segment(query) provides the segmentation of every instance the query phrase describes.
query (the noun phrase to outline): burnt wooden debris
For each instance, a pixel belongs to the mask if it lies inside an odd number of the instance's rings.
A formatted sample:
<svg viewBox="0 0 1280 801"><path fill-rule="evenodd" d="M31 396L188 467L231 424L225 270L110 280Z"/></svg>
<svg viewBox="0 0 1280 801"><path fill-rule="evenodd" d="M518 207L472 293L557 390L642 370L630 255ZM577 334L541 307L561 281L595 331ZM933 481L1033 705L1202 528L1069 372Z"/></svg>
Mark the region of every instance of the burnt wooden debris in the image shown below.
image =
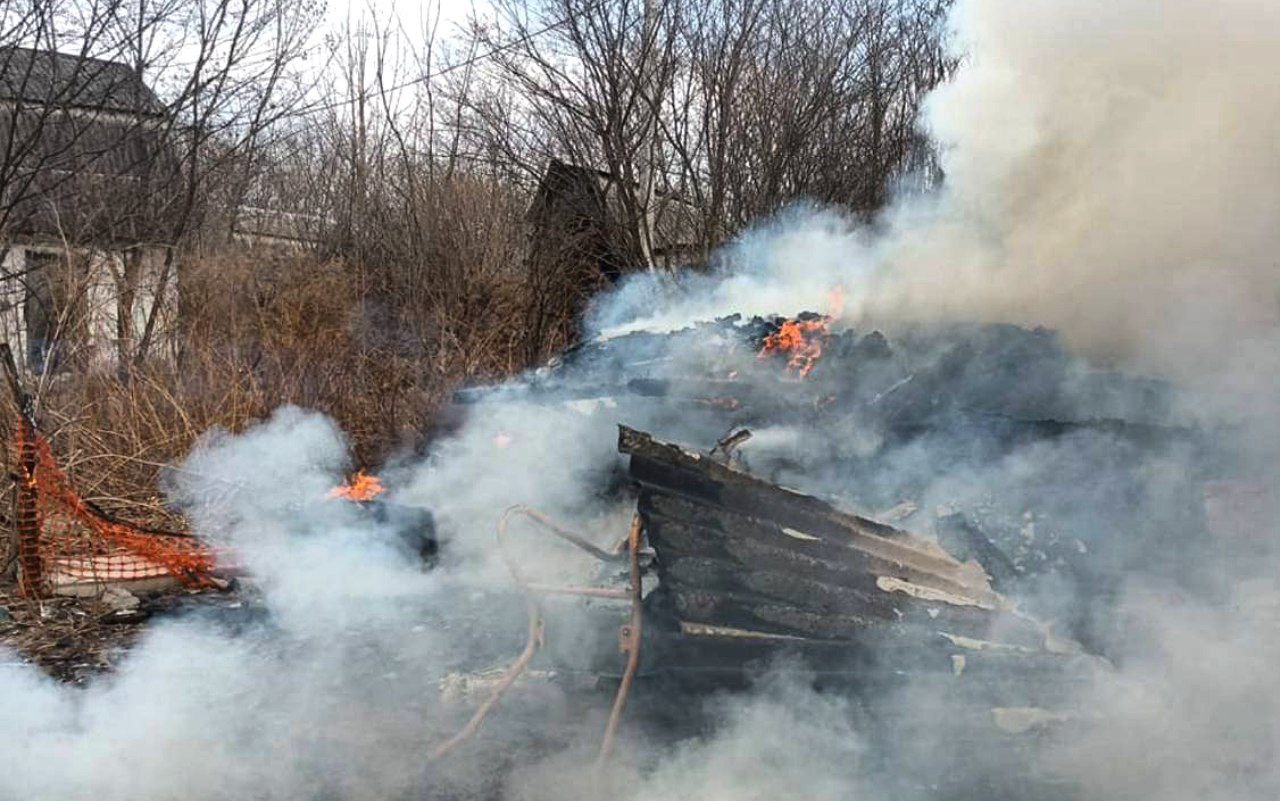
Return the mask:
<svg viewBox="0 0 1280 801"><path fill-rule="evenodd" d="M751 476L708 456L655 440L646 433L620 426L619 450L630 457L629 474L639 487L638 506L658 583L645 599L646 611L654 622L646 665L648 673L669 671L737 673L779 652L798 651L818 673L856 674L877 666L904 667L950 675L991 673L1012 664L1036 672L1090 661L1072 644L1056 640L1045 625L1018 612L993 586L978 561L962 562L930 540L873 520L844 512L823 501ZM1038 701L1050 687L1039 687Z"/></svg>
<svg viewBox="0 0 1280 801"><path fill-rule="evenodd" d="M1229 461L1212 432L1172 425L1169 411L1179 405L1174 388L1159 381L1096 368L1073 356L1053 332L1007 325L963 323L900 327L889 335L834 323L825 333L821 357L802 378L783 354L763 352L763 344L786 324L785 318L731 316L672 331L632 331L585 341L513 383L458 390L444 418L465 420L466 405L515 398L527 403L571 407L577 414L643 421L679 441L709 444L731 431L784 427L806 440L794 447L735 450L760 474L781 478L818 471L850 476L849 496L866 509L884 509L919 500L929 480L923 469L902 469L904 462L951 473L982 472L1027 449L1035 449L1037 476L1023 478L1019 491L979 493L947 500L951 519L937 533L952 556L984 566L995 589L1036 604L1037 586L1046 578L1088 595L1080 604L1043 604L1036 611L1070 625L1073 635L1102 651L1110 629L1090 612L1133 571L1163 573L1150 556L1161 552L1164 527L1126 499L1144 495L1145 463L1152 455L1184 462L1185 506L1170 514L1194 522L1200 480L1221 478ZM1096 463L1107 471L1086 481L1061 480L1061 469ZM828 430L858 430L858 447L816 435ZM615 474L611 490L626 478Z"/></svg>

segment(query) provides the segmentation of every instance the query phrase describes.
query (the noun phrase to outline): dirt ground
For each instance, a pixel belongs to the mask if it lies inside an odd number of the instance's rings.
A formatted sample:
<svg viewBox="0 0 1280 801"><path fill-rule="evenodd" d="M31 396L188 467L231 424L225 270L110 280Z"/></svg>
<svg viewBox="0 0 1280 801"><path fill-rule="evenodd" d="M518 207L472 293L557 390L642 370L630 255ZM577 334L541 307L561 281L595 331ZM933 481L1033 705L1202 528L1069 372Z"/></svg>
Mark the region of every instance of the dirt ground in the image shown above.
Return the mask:
<svg viewBox="0 0 1280 801"><path fill-rule="evenodd" d="M30 599L18 596L12 589L0 589L0 662L19 662L37 665L55 679L75 684L84 684L95 676L113 669L143 632L153 616L173 609L185 601L190 594L180 590L143 598L136 610L119 611L100 599L65 597Z"/></svg>

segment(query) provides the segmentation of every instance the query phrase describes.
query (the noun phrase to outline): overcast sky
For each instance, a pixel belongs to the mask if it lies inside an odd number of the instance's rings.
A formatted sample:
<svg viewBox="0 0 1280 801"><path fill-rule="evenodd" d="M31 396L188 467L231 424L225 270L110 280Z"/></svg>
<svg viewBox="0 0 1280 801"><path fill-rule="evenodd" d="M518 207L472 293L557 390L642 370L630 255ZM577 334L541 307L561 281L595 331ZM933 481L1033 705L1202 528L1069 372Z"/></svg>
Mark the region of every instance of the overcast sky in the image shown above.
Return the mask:
<svg viewBox="0 0 1280 801"><path fill-rule="evenodd" d="M484 16L491 8L489 0L356 0L327 0L325 19L316 33L317 43L322 45L315 51L315 66L319 67L328 50L321 44L331 36L337 36L340 45L342 33L362 23L376 19L380 28L384 29L393 24L399 28L399 37L393 37L393 48L408 43L410 52L399 54L399 66L394 68L398 81L416 78L421 74L417 62L427 38L426 32L438 15L437 48L432 59L435 71L462 58L456 49L448 46L449 40L457 38L458 31L474 16Z"/></svg>
<svg viewBox="0 0 1280 801"><path fill-rule="evenodd" d="M464 23L473 11L487 9L487 0L430 0L424 3L413 0L328 0L327 25L330 30L341 29L348 19L354 21L374 14L383 21L394 18L399 19L405 30L412 36L425 29L425 24L439 12L441 22L441 33L447 33Z"/></svg>

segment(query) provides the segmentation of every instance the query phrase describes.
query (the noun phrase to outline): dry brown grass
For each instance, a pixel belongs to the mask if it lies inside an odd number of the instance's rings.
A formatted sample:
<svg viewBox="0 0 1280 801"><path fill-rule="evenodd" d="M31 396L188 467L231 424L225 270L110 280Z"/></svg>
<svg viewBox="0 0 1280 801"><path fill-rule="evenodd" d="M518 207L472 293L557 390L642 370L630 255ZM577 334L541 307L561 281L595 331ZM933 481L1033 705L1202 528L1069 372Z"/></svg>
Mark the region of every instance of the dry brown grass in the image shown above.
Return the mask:
<svg viewBox="0 0 1280 801"><path fill-rule="evenodd" d="M436 413L460 382L503 376L541 360L570 342L582 301L598 286L598 277L583 264L530 264L515 203L494 209L492 199L461 192L453 209L437 208L434 232L413 247L406 231L388 230L376 246L347 243L346 249L359 254L273 253L227 248L183 261L178 326L158 357L122 376L109 370L67 372L47 384L39 397L39 420L77 486L88 497L130 516L164 517L156 484L164 467L181 459L198 437L215 426L236 431L289 403L329 413L351 437L356 464L375 466L395 451L422 446L437 430Z"/></svg>

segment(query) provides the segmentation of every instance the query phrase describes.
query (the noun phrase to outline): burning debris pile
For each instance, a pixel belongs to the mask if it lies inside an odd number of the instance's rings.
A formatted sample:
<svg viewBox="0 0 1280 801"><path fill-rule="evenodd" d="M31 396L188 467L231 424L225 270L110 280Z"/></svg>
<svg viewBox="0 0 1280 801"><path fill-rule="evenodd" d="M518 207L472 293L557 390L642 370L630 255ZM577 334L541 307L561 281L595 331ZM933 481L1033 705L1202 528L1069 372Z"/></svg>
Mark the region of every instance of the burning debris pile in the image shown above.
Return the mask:
<svg viewBox="0 0 1280 801"><path fill-rule="evenodd" d="M923 530L955 557L980 565L996 588L1038 604L1036 587L1047 575L1081 593L1080 609L1111 592L1127 569L1159 561L1153 540L1162 524L1141 501L1151 478L1143 468L1151 458L1167 458L1188 468L1172 480L1186 505L1165 505L1161 513L1184 519L1198 514L1203 483L1213 472L1215 456L1197 431L1166 425L1176 394L1162 382L1094 369L1068 354L1053 332L1005 325L950 325L885 333L838 328L832 315L808 313L792 318L726 318L670 333L638 333L585 344L519 386L461 391L456 399L464 405L499 398L562 405L613 421L639 420L673 440L711 450L718 441L733 464L769 481L818 493L847 508ZM1105 634L1071 608L1042 606L1037 610L1062 619L1077 637L1094 641Z"/></svg>
<svg viewBox="0 0 1280 801"><path fill-rule="evenodd" d="M831 316L808 312L793 318L755 318L745 321L736 315L669 333L638 333L582 344L516 386L466 388L455 396L463 404L494 396L562 397L565 393L583 399L641 395L685 406L733 412L734 422L785 423L790 418L860 412L869 423L907 435L926 427L979 419L996 426L1007 422L1008 434L1023 430L1062 431L1081 426L1126 428L1138 435L1144 423L1164 420L1170 403L1169 388L1161 383L1092 369L1068 355L1053 332L1006 325L957 324L904 331L892 340L882 332L837 328Z"/></svg>
<svg viewBox="0 0 1280 801"><path fill-rule="evenodd" d="M854 692L882 725L894 718L897 692L929 686L948 700L937 708L956 741L987 749L997 737L1070 721L1070 710L1056 709L1121 651L1127 634L1114 611L1125 578L1168 575L1167 535L1179 531L1179 563L1210 544L1203 514L1204 489L1225 463L1204 431L1168 425L1179 394L1164 382L1094 368L1068 353L1052 331L1004 325L955 324L857 332L829 314L805 313L793 318L729 317L667 333L640 332L589 342L519 383L460 391L455 399L462 410L512 402L579 414L590 428L624 421L617 447L630 461L597 488L599 498L634 504L644 533L641 655L636 672L620 672L617 654L601 653L592 666L599 675L679 687L736 686L781 657L798 658L824 682ZM504 430L494 437L495 448L519 449L523 432ZM624 650L634 644L634 628L624 628ZM661 438L624 425L637 420Z"/></svg>
<svg viewBox="0 0 1280 801"><path fill-rule="evenodd" d="M829 316L809 312L794 319L784 319L775 322L771 331L764 336L758 352L758 357L764 359L775 356L785 357L787 369L802 377L807 377L822 356L824 346L830 337L829 325L833 319Z"/></svg>
<svg viewBox="0 0 1280 801"><path fill-rule="evenodd" d="M789 671L853 704L870 743L863 757L901 780L904 796L971 798L975 787L1027 788L1037 774L1027 749L1081 723L1074 702L1110 665L1124 632L1114 613L1121 575L1166 569L1154 537L1168 526L1191 532L1206 480L1218 499L1230 495L1218 459L1196 431L1162 424L1175 393L1164 384L1091 368L1067 354L1050 331L979 325L883 332L842 329L831 315L806 314L793 318L725 319L670 333L643 333L589 343L523 381L458 393L459 410L474 416L463 435L440 446L450 462L423 475L443 483L406 489L404 472L360 473L333 487L345 453L333 431L293 410L271 424L274 439L197 453L183 474L239 477L251 467L269 476L281 442L307 441L323 428L321 455L302 453L297 461L333 469L232 505L179 494L203 532L229 530L264 603L283 607L260 616L308 647L366 693L370 665L389 652L410 667L420 631L447 655L413 678L420 707L382 712L415 733L415 757L446 773L512 740L535 750L571 746L567 727L511 732L512 723L552 692L609 710L607 725L588 724L604 759L628 722L671 738L718 690L749 688L763 676ZM589 579L548 575L572 561L552 547L511 553L481 532L503 506L537 499L568 525L522 506L521 513L594 559ZM338 589L317 625L311 586L318 552L330 559L324 579ZM355 615L344 593L368 580L375 586ZM405 680L394 670L382 678L397 699ZM250 650L276 653L253 627ZM496 582L483 571L503 563L511 574ZM626 540L617 523L634 520Z"/></svg>
<svg viewBox="0 0 1280 801"><path fill-rule="evenodd" d="M506 609L515 594L529 606L527 643L513 666L492 668L518 641L486 621L484 656L455 659L440 686L478 688L479 706L459 720L455 733L434 732L430 760L454 758L523 682L592 680L617 689L600 754L609 754L630 696L643 711L658 699L706 698L708 689L747 686L763 671L792 659L823 685L854 696L879 732L893 729L899 695L928 687L945 698L935 730L973 747L1072 719L1066 700L1106 666L1122 634L1111 612L1121 575L1164 568L1152 538L1171 520L1185 530L1204 481L1215 476L1215 456L1195 431L1164 426L1175 392L1162 383L1092 369L1066 352L1052 332L1001 325L956 325L885 332L852 330L834 314L805 313L793 318L726 318L667 333L641 333L590 342L519 382L458 392L459 412L535 421L538 429L474 427L486 448L459 461L506 477L490 487L485 477L448 475L451 496L403 492L396 473L351 475L345 482L293 488L282 502L290 530L296 515L336 516L343 528L380 535L392 552L447 575L478 555L456 517L471 487L484 485L473 520L489 522L499 506L529 497L517 474L523 463L545 471L547 450L528 441L551 421L578 437L597 467L570 478L570 498L635 517L631 537L587 538L524 506L523 515L600 561L593 578L566 583L541 575L547 556L501 550L514 582L467 595L480 610ZM1148 505L1151 459L1167 459L1179 469L1160 473L1160 505ZM593 453L595 436L617 430L616 455ZM240 514L222 503L208 509L237 529ZM902 738L885 734L885 749L900 749ZM241 543L251 564L259 543ZM550 471L571 475L572 462ZM1005 764L1006 778L1024 775Z"/></svg>

